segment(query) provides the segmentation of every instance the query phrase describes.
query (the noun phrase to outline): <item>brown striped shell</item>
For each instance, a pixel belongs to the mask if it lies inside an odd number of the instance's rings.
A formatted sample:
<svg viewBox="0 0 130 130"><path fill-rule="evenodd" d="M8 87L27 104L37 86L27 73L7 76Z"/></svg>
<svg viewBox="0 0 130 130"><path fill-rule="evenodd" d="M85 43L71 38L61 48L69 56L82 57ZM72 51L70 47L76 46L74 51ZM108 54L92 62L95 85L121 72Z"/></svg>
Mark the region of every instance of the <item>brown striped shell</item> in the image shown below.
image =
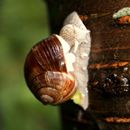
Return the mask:
<svg viewBox="0 0 130 130"><path fill-rule="evenodd" d="M60 41L56 35L53 35L49 37L49 38L42 41L35 45L31 50L27 56L25 63L25 69L24 67L25 77L26 81L29 88L31 90L38 100L39 100L44 104L58 104L63 102L71 98L71 97L75 91L76 87L75 86L75 80L74 78L67 70L65 58L63 50L63 47Z"/></svg>

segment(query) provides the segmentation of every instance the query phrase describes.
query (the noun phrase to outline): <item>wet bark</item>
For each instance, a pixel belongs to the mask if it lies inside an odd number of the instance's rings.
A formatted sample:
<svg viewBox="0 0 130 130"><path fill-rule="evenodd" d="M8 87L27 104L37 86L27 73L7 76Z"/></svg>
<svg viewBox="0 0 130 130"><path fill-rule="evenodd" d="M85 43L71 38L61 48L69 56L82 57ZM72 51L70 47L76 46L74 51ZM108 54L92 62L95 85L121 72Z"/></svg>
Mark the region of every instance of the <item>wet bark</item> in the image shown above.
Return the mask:
<svg viewBox="0 0 130 130"><path fill-rule="evenodd" d="M84 16L88 16L87 20L83 21L86 27L91 30L91 35L92 41L90 57L89 64L89 85L87 86L89 91L89 108L85 111L81 108L70 101L65 103L66 104L61 105L61 109L63 124L63 129L66 130L126 130L130 130L130 25L118 25L112 17L112 15L120 9L124 7L130 7L130 1L128 0L76 0L47 0L48 8L50 19L51 28L53 33L58 33L62 26L62 24L66 16L73 11L77 11L79 15Z"/></svg>

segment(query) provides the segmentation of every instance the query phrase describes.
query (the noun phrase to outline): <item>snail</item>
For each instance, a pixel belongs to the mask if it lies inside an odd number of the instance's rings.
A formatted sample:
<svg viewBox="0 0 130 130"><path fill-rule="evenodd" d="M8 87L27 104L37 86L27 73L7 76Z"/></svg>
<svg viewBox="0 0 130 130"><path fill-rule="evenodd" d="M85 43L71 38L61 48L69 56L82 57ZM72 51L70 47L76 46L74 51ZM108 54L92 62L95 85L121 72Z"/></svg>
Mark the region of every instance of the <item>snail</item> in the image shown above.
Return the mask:
<svg viewBox="0 0 130 130"><path fill-rule="evenodd" d="M62 103L70 99L73 99L75 103L79 104L80 105L85 109L87 108L88 104L88 93L87 88L88 76L88 72L87 68L88 64L90 48L91 43L90 32L85 26L82 22L77 12L72 12L65 20L64 25L61 30L59 34L60 35L54 34L50 36L50 37L46 39L41 41L32 47L26 58L24 68L25 79L27 84L29 88L38 100L39 100L44 104L49 104L54 105ZM77 102L77 97L81 98L80 103L79 100Z"/></svg>

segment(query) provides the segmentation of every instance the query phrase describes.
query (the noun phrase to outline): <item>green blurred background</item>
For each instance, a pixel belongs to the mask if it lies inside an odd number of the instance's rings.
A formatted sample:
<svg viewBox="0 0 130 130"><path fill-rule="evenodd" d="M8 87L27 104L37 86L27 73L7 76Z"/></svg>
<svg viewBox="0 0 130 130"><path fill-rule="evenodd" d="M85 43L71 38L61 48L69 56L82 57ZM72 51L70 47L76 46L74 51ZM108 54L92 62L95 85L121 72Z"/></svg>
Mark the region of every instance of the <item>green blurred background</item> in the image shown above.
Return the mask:
<svg viewBox="0 0 130 130"><path fill-rule="evenodd" d="M27 87L25 83L23 73L23 69L25 57L28 52L33 45L40 40L48 36L49 34L48 16L48 12L44 1L40 0L0 0L0 130L61 130L60 121L60 115L57 107L46 106L42 105L39 101L37 101Z"/></svg>

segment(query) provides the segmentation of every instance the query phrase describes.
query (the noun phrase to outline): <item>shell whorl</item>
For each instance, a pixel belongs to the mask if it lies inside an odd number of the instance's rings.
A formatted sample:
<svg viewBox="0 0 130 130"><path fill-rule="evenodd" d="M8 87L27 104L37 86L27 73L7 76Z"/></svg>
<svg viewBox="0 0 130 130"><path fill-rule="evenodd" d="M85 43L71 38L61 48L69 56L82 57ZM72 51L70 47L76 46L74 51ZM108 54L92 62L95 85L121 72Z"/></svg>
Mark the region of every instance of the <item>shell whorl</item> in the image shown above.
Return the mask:
<svg viewBox="0 0 130 130"><path fill-rule="evenodd" d="M62 45L55 34L49 37L49 38L42 41L37 44L32 48L27 57L25 63L25 78L28 85L30 89L34 94L37 98L45 104L49 103L54 104L60 103L68 98L67 95L71 96L73 93L70 92L71 91L73 92L75 89L75 82L73 77L67 71L67 69L64 54ZM70 90L68 91L68 88L65 87L70 87ZM69 92L71 93L69 95L68 92Z"/></svg>

